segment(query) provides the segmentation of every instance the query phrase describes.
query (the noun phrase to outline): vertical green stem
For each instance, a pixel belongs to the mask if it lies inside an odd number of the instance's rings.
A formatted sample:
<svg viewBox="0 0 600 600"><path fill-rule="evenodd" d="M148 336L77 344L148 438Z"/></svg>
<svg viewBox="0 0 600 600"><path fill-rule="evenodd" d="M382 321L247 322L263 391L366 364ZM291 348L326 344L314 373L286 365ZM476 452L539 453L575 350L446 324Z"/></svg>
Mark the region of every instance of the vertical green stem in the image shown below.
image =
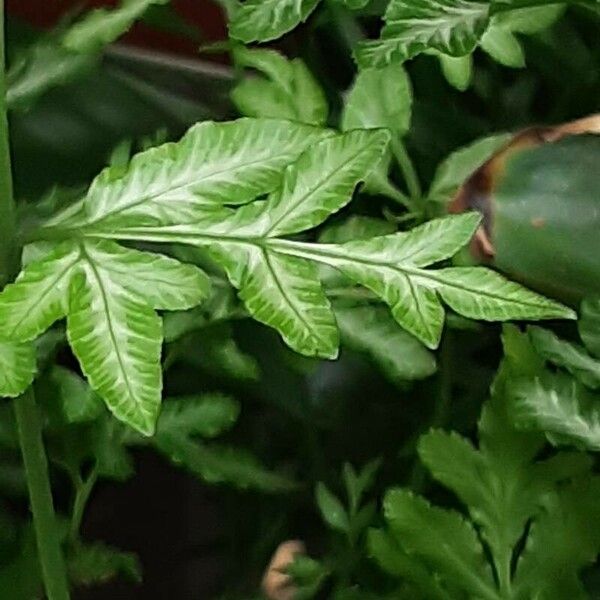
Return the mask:
<svg viewBox="0 0 600 600"><path fill-rule="evenodd" d="M402 141L396 136L392 136L391 147L394 156L400 168L410 195L413 201L421 199L422 192L417 173L404 145Z"/></svg>
<svg viewBox="0 0 600 600"><path fill-rule="evenodd" d="M24 462L29 492L39 558L46 593L49 600L69 600L69 594L65 566L60 544L60 538L54 511L46 457L42 439L40 418L31 387L20 397L15 400L14 405L18 428L20 444Z"/></svg>
<svg viewBox="0 0 600 600"><path fill-rule="evenodd" d="M16 211L13 194L11 167L6 99L5 55L4 40L4 0L0 0L0 226L2 233L0 237L0 286L5 285L15 273L18 266L15 231L16 227Z"/></svg>
<svg viewBox="0 0 600 600"><path fill-rule="evenodd" d="M77 541L85 508L97 479L97 472L95 468L84 481L79 477L74 481L75 491L75 497L72 514L69 535L69 539L72 543Z"/></svg>
<svg viewBox="0 0 600 600"><path fill-rule="evenodd" d="M39 557L46 593L49 600L69 600L69 594L66 573L54 511L45 452L42 439L41 425L33 391L31 388L14 401L14 406L18 428L20 444L26 473ZM2 233L0 237L0 287L12 278L19 268L19 252L16 237L16 210L13 192L6 95L4 20L4 0L0 0L0 226Z"/></svg>

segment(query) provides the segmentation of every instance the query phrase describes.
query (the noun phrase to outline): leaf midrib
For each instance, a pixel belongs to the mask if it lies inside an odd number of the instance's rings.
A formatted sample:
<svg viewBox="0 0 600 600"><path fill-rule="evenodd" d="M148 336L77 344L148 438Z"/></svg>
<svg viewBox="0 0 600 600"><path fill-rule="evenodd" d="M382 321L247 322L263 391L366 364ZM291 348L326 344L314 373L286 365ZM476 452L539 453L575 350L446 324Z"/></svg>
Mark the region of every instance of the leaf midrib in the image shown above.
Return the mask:
<svg viewBox="0 0 600 600"><path fill-rule="evenodd" d="M280 238L246 237L209 234L188 233L173 231L164 228L158 234L155 228L130 228L122 231L104 232L91 232L87 235L94 238L139 241L151 241L161 243L170 243L176 241L180 243L203 246L218 242L236 243L256 247L269 247L279 253L315 261L332 266L332 260L344 263L357 263L369 267L388 268L392 271L426 280L450 289L458 290L470 295L476 295L511 304L525 307L540 309L539 302L511 298L491 292L472 288L453 282L448 281L431 270L395 264L384 261L369 260L359 255L342 253L324 244L315 244Z"/></svg>
<svg viewBox="0 0 600 600"><path fill-rule="evenodd" d="M82 248L82 255L86 260L96 279L99 289L102 302L105 308L105 315L110 338L115 351L120 370L121 370L129 396L136 406L144 412L142 404L137 398L133 391L132 387L127 374L127 370L121 354L114 329L112 318L109 308L108 298L98 269L91 256Z"/></svg>

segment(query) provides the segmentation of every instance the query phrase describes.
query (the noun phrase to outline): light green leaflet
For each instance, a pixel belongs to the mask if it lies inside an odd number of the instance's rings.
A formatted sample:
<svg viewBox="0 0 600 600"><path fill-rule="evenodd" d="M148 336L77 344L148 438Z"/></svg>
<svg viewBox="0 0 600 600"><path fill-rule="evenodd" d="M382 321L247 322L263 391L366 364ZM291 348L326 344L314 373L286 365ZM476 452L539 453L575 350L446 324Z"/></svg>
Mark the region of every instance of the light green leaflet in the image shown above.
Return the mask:
<svg viewBox="0 0 600 600"><path fill-rule="evenodd" d="M323 91L304 62L300 59L289 60L275 50L241 48L235 49L234 58L237 65L255 69L266 77L246 76L231 92L232 99L241 114L253 117L280 118L312 125L322 125L326 122L328 114L328 105Z"/></svg>
<svg viewBox="0 0 600 600"><path fill-rule="evenodd" d="M233 13L229 26L230 36L243 42L247 43L255 41L269 41L279 37L296 27L300 23L305 21L321 0L246 0L243 4L239 5Z"/></svg>
<svg viewBox="0 0 600 600"><path fill-rule="evenodd" d="M391 0L384 17L385 25L379 39L362 42L357 48L355 54L357 62L361 68L384 66L393 62L403 62L424 51L434 49L451 56L462 56L472 52L487 27L489 16L489 3L469 0Z"/></svg>
<svg viewBox="0 0 600 600"><path fill-rule="evenodd" d="M356 130L339 135L298 124L280 121L244 119L229 123L204 123L193 128L178 144L170 144L136 155L125 172L104 171L94 182L82 203L49 221L39 232L40 239L63 240L39 260L29 263L19 277L0 294L0 340L29 342L66 314L69 340L92 387L101 395L114 414L144 433L152 433L160 405L161 375L159 361L162 338L161 323L154 310L179 310L197 305L208 293L208 278L196 268L153 254L122 248L112 240L185 244L206 248L223 268L253 317L277 330L292 348L309 356L334 357L338 351L338 331L333 311L320 285L316 263L332 266L354 282L368 288L391 307L395 320L429 347L437 347L443 326L444 310L440 299L465 316L493 320L517 318L556 318L572 316L572 312L521 287L484 268L427 270L428 266L451 257L470 240L480 220L474 213L432 221L412 231L345 243L320 244L283 238L316 227L349 202L355 186L366 178L385 152L390 134L381 130ZM250 201L261 194L268 198Z"/></svg>
<svg viewBox="0 0 600 600"><path fill-rule="evenodd" d="M394 138L399 138L407 132L410 126L412 106L412 90L409 78L401 65L390 65L381 69L365 69L359 72L346 95L341 120L342 131L360 128L388 128ZM403 204L407 204L407 200L388 178L391 158L389 151L365 183L365 191L385 195Z"/></svg>
<svg viewBox="0 0 600 600"><path fill-rule="evenodd" d="M200 302L208 293L208 278L196 268L165 257L123 248L112 242L66 242L60 244L46 258L27 266L14 283L7 286L0 296L0 337L26 341L34 339L55 321L68 314L66 335L91 385L104 399L114 414L146 434L152 434L160 405L161 384L160 351L162 340L161 322L154 309L178 310L191 307Z"/></svg>

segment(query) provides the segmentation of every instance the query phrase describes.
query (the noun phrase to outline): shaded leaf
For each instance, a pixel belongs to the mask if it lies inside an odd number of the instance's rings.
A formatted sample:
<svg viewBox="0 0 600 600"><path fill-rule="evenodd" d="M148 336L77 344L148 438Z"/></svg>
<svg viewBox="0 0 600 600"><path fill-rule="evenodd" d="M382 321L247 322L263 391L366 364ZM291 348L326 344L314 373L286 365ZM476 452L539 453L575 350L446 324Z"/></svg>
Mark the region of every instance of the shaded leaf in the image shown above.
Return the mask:
<svg viewBox="0 0 600 600"><path fill-rule="evenodd" d="M434 356L415 338L399 327L386 310L373 306L358 306L356 307L341 307L335 308L336 321L340 330L343 344L355 350L367 353L373 360L392 381L399 383L404 381L424 378L433 374L436 369L436 361Z"/></svg>
<svg viewBox="0 0 600 600"><path fill-rule="evenodd" d="M578 323L579 332L582 339L588 350L596 356L600 358L600 299L587 299L582 302L581 309L581 314Z"/></svg>
<svg viewBox="0 0 600 600"><path fill-rule="evenodd" d="M462 588L475 597L489 598L494 596L494 582L491 571L485 559L484 552L475 530L459 513L434 507L423 499L407 491L399 490L387 491L384 501L384 512L391 529L409 553L420 559L433 570L447 579L459 581Z"/></svg>
<svg viewBox="0 0 600 600"><path fill-rule="evenodd" d="M509 386L513 404L513 416L515 423L521 427L545 432L554 443L568 443L591 450L600 450L600 398L592 394L574 379L562 374L553 374L548 372L541 377L517 380Z"/></svg>
<svg viewBox="0 0 600 600"><path fill-rule="evenodd" d="M232 100L241 113L248 116L285 119L313 125L322 125L327 121L328 107L324 93L306 65L301 59L289 60L274 50L239 48L233 53L237 65L256 69L266 77L247 77L237 84L231 93Z"/></svg>
<svg viewBox="0 0 600 600"><path fill-rule="evenodd" d="M220 394L206 394L198 396L180 397L166 400L163 405L157 425L157 435L174 435L191 436L198 435L210 438L215 437L227 430L236 422L239 414L239 404L230 397Z"/></svg>
<svg viewBox="0 0 600 600"><path fill-rule="evenodd" d="M536 350L543 358L552 363L567 370L585 385L593 389L600 389L600 360L595 360L580 346L561 339L549 330L531 326L527 329Z"/></svg>
<svg viewBox="0 0 600 600"><path fill-rule="evenodd" d="M320 481L315 488L315 498L322 517L326 524L333 529L342 532L348 532L350 528L349 518L346 510L339 499Z"/></svg>
<svg viewBox="0 0 600 600"><path fill-rule="evenodd" d="M451 154L438 166L428 193L428 199L435 202L444 203L450 200L458 189L469 176L498 150L507 143L512 134L498 134L477 140L466 146L457 150Z"/></svg>
<svg viewBox="0 0 600 600"><path fill-rule="evenodd" d="M91 544L79 544L70 551L67 560L69 577L75 585L90 586L103 584L121 576L130 581L140 583L142 579L142 572L139 560L135 554L118 550L100 542L95 542Z"/></svg>
<svg viewBox="0 0 600 600"><path fill-rule="evenodd" d="M294 483L284 476L268 470L252 455L242 450L226 446L216 445L204 445L178 435L165 435L155 437L154 442L158 450L165 454L175 465L180 466L210 483L227 483L243 489L254 489L269 493L284 492L288 491L294 487Z"/></svg>
<svg viewBox="0 0 600 600"><path fill-rule="evenodd" d="M51 368L49 379L54 385L56 390L54 400L60 404L60 409L67 423L79 423L92 421L102 414L104 410L102 400L83 379L73 372L61 366L56 365Z"/></svg>

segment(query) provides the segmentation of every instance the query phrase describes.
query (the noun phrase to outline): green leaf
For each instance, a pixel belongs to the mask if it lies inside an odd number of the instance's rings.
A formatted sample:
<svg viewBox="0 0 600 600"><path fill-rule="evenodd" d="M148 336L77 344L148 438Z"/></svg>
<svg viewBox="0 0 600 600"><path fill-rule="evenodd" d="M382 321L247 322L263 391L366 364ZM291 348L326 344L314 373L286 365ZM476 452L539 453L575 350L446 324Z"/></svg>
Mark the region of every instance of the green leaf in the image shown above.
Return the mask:
<svg viewBox="0 0 600 600"><path fill-rule="evenodd" d="M166 144L133 156L127 172L123 175L110 166L98 176L90 187L84 202L88 223L102 220L114 215L136 215L143 220L151 217L181 222L192 220L208 204L243 204L279 186L282 169L318 140L328 136L331 132L285 121L241 119L227 123L203 122L193 126L179 142Z"/></svg>
<svg viewBox="0 0 600 600"><path fill-rule="evenodd" d="M505 66L515 68L521 68L525 66L525 58L524 51L517 37L510 31L492 23L483 36L480 43L482 49L498 62Z"/></svg>
<svg viewBox="0 0 600 600"><path fill-rule="evenodd" d="M435 276L439 284L439 292L446 303L458 313L469 318L493 321L527 318L576 318L576 314L571 310L525 289L519 285L507 280L490 270L478 267L468 267L466 268L450 268L437 270Z"/></svg>
<svg viewBox="0 0 600 600"><path fill-rule="evenodd" d="M306 65L301 59L289 60L274 50L239 48L234 51L235 62L240 66L253 68L264 74L267 78L257 77L249 77L242 80L231 92L232 100L240 112L247 116L285 119L313 125L322 125L327 121L328 107L324 93Z"/></svg>
<svg viewBox="0 0 600 600"><path fill-rule="evenodd" d="M409 79L403 67L399 65L392 65L379 69L366 69L359 72L347 94L341 119L342 130L381 128L386 128L395 134L400 136L406 133L410 126L412 103L412 91Z"/></svg>
<svg viewBox="0 0 600 600"><path fill-rule="evenodd" d="M69 311L67 321L67 333L70 344L90 384L103 398L113 414L145 435L153 435L160 406L161 384L160 356L162 340L161 321L154 311L112 277L110 271L106 270L93 250L89 247L85 254L84 272L79 273L73 278L69 294Z"/></svg>
<svg viewBox="0 0 600 600"><path fill-rule="evenodd" d="M536 327L529 327L528 331L535 349L543 358L552 363L567 370L585 385L593 389L600 389L600 361L594 359L580 346L561 339L549 330Z"/></svg>
<svg viewBox="0 0 600 600"><path fill-rule="evenodd" d="M68 285L74 268L79 260L79 251L74 244L67 242L59 245L42 260L30 264L20 273L15 282L6 286L0 295L0 338L22 341L30 341L37 337L56 321L66 315Z"/></svg>
<svg viewBox="0 0 600 600"><path fill-rule="evenodd" d="M365 7L369 4L370 0L336 0L340 2L352 10L359 10Z"/></svg>
<svg viewBox="0 0 600 600"><path fill-rule="evenodd" d="M117 39L129 30L132 24L140 18L151 5L166 4L169 0L123 0L120 6L112 10L101 8L89 12L80 20L71 26L62 36L61 42L64 47L73 52L82 53L98 52L104 47Z"/></svg>
<svg viewBox="0 0 600 600"><path fill-rule="evenodd" d="M257 41L263 42L275 39L288 32L307 19L320 0L246 0L234 13L229 24L229 35L246 43Z"/></svg>
<svg viewBox="0 0 600 600"><path fill-rule="evenodd" d="M298 160L285 171L281 187L271 194L264 208L267 223L260 227L260 234L271 237L295 233L319 225L331 214L339 210L348 203L357 184L364 179L372 167L382 156L389 141L389 135L383 131L371 131L357 130L342 134L325 140L300 156Z"/></svg>
<svg viewBox="0 0 600 600"><path fill-rule="evenodd" d="M530 534L522 556L517 565L514 590L515 597L524 598L538 597L550 600L575 599L584 599L589 597L589 593L584 587L578 577L583 568L594 563L600 550L600 508L598 502L600 491L600 481L598 477L587 477L575 482L546 499L544 510L540 517L532 524Z"/></svg>
<svg viewBox="0 0 600 600"><path fill-rule="evenodd" d="M289 491L294 488L294 483L284 476L267 470L254 456L245 451L226 446L201 444L177 434L165 434L156 436L153 441L154 445L176 465L184 468L209 483L228 483L242 489L252 489L270 493L277 493Z"/></svg>
<svg viewBox="0 0 600 600"><path fill-rule="evenodd" d="M318 280L316 266L308 261L271 252L267 248L222 244L218 248L213 246L211 253L225 268L232 285L240 290L239 295L251 316L260 322L275 328L290 347L301 354L326 358L336 358L338 353L339 336L331 306Z"/></svg>
<svg viewBox="0 0 600 600"><path fill-rule="evenodd" d="M7 87L6 100L8 108L12 110L24 110L30 108L37 98L50 89L64 84L78 77L92 69L97 62L99 56L95 55L73 53L59 44L50 40L41 40L34 43L20 56L13 63L7 74Z"/></svg>
<svg viewBox="0 0 600 600"><path fill-rule="evenodd" d="M200 396L180 397L166 400L163 405L157 426L157 436L179 434L185 436L191 436L198 435L210 438L215 437L232 427L239 415L239 404L229 396L218 394L209 394Z"/></svg>
<svg viewBox="0 0 600 600"><path fill-rule="evenodd" d="M359 45L355 53L356 59L361 68L380 67L393 63L403 62L422 52L434 49L451 56L463 56L472 52L487 27L489 7L488 3L466 0L391 0L384 17L385 23L380 39L363 42Z"/></svg>
<svg viewBox="0 0 600 600"><path fill-rule="evenodd" d="M450 596L440 587L439 583L430 573L424 564L416 557L407 553L395 539L392 535L382 530L371 529L368 535L368 545L369 553L385 572L404 581L411 581L424 594L423 598L434 600L449 600Z"/></svg>
<svg viewBox="0 0 600 600"><path fill-rule="evenodd" d="M382 69L366 69L359 72L347 93L341 118L341 130L383 128L387 128L394 136L402 136L407 132L410 126L412 103L412 89L407 75L401 65L391 65ZM400 193L388 179L391 155L388 153L378 164L374 171L365 182L365 192L380 194L402 202Z"/></svg>
<svg viewBox="0 0 600 600"><path fill-rule="evenodd" d="M73 372L61 366L55 365L50 372L49 380L55 386L56 392L54 400L60 404L60 409L67 423L79 423L92 421L102 414L104 410L102 400L90 387L83 379Z"/></svg>
<svg viewBox="0 0 600 600"><path fill-rule="evenodd" d="M377 471L379 470L382 461L378 458L366 464L357 475L355 470L350 463L345 463L343 469L343 477L350 507L351 513L356 513L364 494L373 485Z"/></svg>
<svg viewBox="0 0 600 600"><path fill-rule="evenodd" d="M96 470L99 476L120 481L127 481L134 473L134 466L132 458L125 445L130 431L124 432L122 426L112 418L106 418L98 421L92 431L92 442L93 455L96 461Z"/></svg>
<svg viewBox="0 0 600 600"><path fill-rule="evenodd" d="M578 322L579 333L585 345L591 353L600 358L600 299L585 299L581 305L580 318Z"/></svg>
<svg viewBox="0 0 600 600"><path fill-rule="evenodd" d="M342 344L358 351L367 353L388 377L396 383L424 378L433 374L436 369L436 358L415 338L400 328L383 308L371 306L341 307L335 308L336 320L341 333Z"/></svg>
<svg viewBox="0 0 600 600"><path fill-rule="evenodd" d="M142 571L138 557L133 553L121 551L99 542L95 542L91 544L78 544L70 550L67 559L69 577L71 581L77 585L88 586L104 584L120 576L124 576L129 581L140 583L142 579Z"/></svg>
<svg viewBox="0 0 600 600"><path fill-rule="evenodd" d="M471 54L459 57L455 57L444 54L439 54L438 57L444 76L451 85L460 91L465 91L469 86L472 80L473 60Z"/></svg>
<svg viewBox="0 0 600 600"><path fill-rule="evenodd" d="M513 405L513 417L516 424L521 427L545 432L553 443L569 443L585 449L600 451L600 397L592 394L574 379L563 374L553 374L549 372L540 377L519 379L513 382L509 388Z"/></svg>
<svg viewBox="0 0 600 600"><path fill-rule="evenodd" d="M550 2L544 5L521 8L517 8L513 7L509 10L505 10L494 15L492 23L502 27L514 33L530 34L534 34L548 28L561 17L567 7L567 3L556 3Z"/></svg>
<svg viewBox="0 0 600 600"><path fill-rule="evenodd" d="M28 343L0 342L0 397L17 397L27 389L31 384L34 378L36 371L36 356L34 344Z"/></svg>
<svg viewBox="0 0 600 600"><path fill-rule="evenodd" d="M343 221L329 225L323 230L318 238L320 242L325 243L332 244L348 242L354 240L364 240L379 236L390 234L396 232L396 226L392 223L386 220L360 215L352 215Z"/></svg>
<svg viewBox="0 0 600 600"><path fill-rule="evenodd" d="M294 594L294 600L301 600L314 598L317 593L324 583L329 574L329 570L322 563L307 556L297 554L294 559L285 569L285 573L289 575L293 582Z"/></svg>
<svg viewBox="0 0 600 600"><path fill-rule="evenodd" d="M164 4L169 0L124 0L120 6L111 10L99 9L89 12L59 35L56 39L44 38L35 42L13 62L7 76L7 103L9 108L27 109L42 94L48 90L71 80L90 69L99 60L101 50L129 30L132 24L141 17L151 5Z"/></svg>
<svg viewBox="0 0 600 600"><path fill-rule="evenodd" d="M475 529L457 512L438 508L431 505L425 500L407 491L397 489L387 492L384 501L384 512L391 529L408 552L425 563L431 569L450 581L460 582L461 588L474 597L487 598L494 597L494 580Z"/></svg>
<svg viewBox="0 0 600 600"><path fill-rule="evenodd" d="M438 166L428 193L428 199L433 202L444 203L448 202L467 178L510 140L511 134L497 134L476 141L452 153Z"/></svg>
<svg viewBox="0 0 600 600"><path fill-rule="evenodd" d="M315 488L315 498L322 517L326 524L333 529L342 532L348 532L350 528L349 518L346 510L338 498L320 481Z"/></svg>
<svg viewBox="0 0 600 600"><path fill-rule="evenodd" d="M105 241L94 245L93 250L88 250L88 257L93 252L93 261L101 265L115 285L126 289L137 297L142 298L152 308L166 310L184 310L194 307L208 297L210 286L210 278L194 265L182 263L176 260L156 254L121 247L117 244Z"/></svg>

